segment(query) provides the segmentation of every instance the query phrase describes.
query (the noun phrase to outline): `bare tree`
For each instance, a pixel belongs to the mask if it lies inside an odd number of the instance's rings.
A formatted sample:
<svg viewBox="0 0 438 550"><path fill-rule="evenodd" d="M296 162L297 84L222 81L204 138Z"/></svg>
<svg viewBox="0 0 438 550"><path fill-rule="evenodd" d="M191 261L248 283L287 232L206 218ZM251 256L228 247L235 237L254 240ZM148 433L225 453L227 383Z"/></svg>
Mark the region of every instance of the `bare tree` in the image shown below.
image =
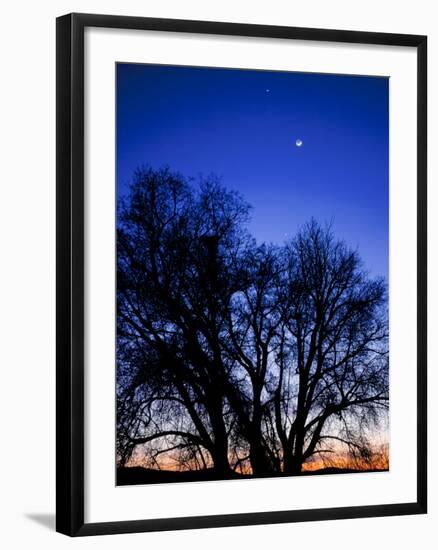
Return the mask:
<svg viewBox="0 0 438 550"><path fill-rule="evenodd" d="M313 221L302 229L296 238L287 246L286 253L288 266L284 289L289 297L282 302L287 304L286 321L281 330L279 350L277 357L278 381L275 396L275 409L277 433L282 445L285 473L299 473L304 462L317 453L331 452L333 442L347 446L351 452L359 452L364 458L370 451L364 428L371 423L377 423L380 415L388 406L388 335L386 286L382 279L369 279L356 252L347 248L343 242L336 240L330 228L323 228Z"/></svg>
<svg viewBox="0 0 438 550"><path fill-rule="evenodd" d="M123 466L139 448L148 465L157 469L173 460L179 469L214 469L218 477L229 477L235 470L260 475L277 473L298 474L305 462L317 456L327 456L341 446L363 463L371 456L367 430L384 418L388 403L387 295L384 280L368 278L357 253L335 238L331 230L310 221L287 246L257 245L245 228L249 217L249 207L238 194L227 191L213 176L195 185L167 169L137 171L128 197L121 201L118 214L118 332L117 336L118 380L118 459Z"/></svg>
<svg viewBox="0 0 438 550"><path fill-rule="evenodd" d="M199 191L195 191L181 176L166 169L157 172L148 169L137 171L128 202L121 202L119 213L118 240L118 336L120 369L126 363L138 371L130 391L140 400L140 412L150 418L149 423L137 422L136 415L127 423L122 413L119 420L123 425L125 448L130 449L157 439L167 438L168 448L180 445L202 448L210 457L215 469L225 476L229 471L228 435L230 420L225 411L225 388L231 366L222 354L220 341L225 328L227 305L240 284L239 250L248 245L249 237L242 228L248 216L248 207L237 194L226 192L215 179L202 180ZM158 426L153 413L158 403L161 411L166 410Z"/></svg>

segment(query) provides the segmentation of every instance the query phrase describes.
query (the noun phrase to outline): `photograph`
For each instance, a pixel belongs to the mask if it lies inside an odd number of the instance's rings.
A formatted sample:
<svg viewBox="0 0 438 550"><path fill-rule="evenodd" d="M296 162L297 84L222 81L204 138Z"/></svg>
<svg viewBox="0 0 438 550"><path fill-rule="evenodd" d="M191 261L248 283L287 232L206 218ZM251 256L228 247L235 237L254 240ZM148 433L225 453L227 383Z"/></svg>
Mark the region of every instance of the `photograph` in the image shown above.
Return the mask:
<svg viewBox="0 0 438 550"><path fill-rule="evenodd" d="M129 63L116 63L116 268L117 272L116 383L117 414L115 464L117 485L248 479L265 477L382 472L390 471L389 398L389 77Z"/></svg>

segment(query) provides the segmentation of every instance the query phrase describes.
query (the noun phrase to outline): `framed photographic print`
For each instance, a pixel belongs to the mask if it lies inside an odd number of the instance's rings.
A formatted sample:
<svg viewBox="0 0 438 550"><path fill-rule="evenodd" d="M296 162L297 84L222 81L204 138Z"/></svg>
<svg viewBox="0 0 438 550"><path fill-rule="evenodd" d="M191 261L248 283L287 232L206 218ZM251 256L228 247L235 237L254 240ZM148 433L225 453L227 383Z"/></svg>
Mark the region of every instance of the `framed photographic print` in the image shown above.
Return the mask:
<svg viewBox="0 0 438 550"><path fill-rule="evenodd" d="M71 14L57 19L57 531L72 536L426 513L426 461L426 37L421 36L99 15Z"/></svg>

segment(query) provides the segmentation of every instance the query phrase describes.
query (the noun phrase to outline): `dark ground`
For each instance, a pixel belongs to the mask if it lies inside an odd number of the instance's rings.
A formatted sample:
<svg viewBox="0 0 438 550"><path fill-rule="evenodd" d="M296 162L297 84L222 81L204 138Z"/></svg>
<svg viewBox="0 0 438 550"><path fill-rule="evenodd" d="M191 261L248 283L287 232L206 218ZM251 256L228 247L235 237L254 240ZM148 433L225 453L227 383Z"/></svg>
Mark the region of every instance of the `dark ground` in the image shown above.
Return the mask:
<svg viewBox="0 0 438 550"><path fill-rule="evenodd" d="M236 473L231 474L228 478L220 477L211 469L195 471L182 471L184 472L148 469L141 467L130 467L126 468L117 468L117 486L128 485L137 485L161 483L168 483L198 481L208 481L230 479L250 479L256 477L252 475L244 475ZM349 469L344 469L332 467L328 467L313 471L304 471L299 475L312 475L361 473L364 471ZM256 476L259 477L288 477L281 474L270 474L265 476ZM383 470L365 470L369 472L385 471Z"/></svg>

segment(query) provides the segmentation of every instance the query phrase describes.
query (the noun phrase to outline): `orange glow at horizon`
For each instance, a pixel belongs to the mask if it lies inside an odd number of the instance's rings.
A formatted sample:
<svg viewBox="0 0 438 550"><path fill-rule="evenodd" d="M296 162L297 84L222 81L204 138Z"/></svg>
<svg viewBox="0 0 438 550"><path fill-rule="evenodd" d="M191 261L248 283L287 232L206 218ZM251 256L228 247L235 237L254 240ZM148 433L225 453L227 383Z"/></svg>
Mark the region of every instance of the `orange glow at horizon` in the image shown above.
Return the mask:
<svg viewBox="0 0 438 550"><path fill-rule="evenodd" d="M357 457L352 457L349 453L340 451L335 453L326 454L322 454L313 460L309 460L303 464L302 472L309 472L328 468L344 469L361 471L380 470L385 471L389 470L389 448L388 444L374 445L372 456L368 459ZM188 471L201 470L201 467L193 461L187 462L183 465L179 464L178 461L170 456L166 457L161 457L159 462L154 465L148 464L146 458L138 453L137 456L133 456L125 466L128 467L142 467L150 469L172 471ZM244 475L251 475L252 472L249 460L245 460L234 471ZM212 468L213 464L208 462L207 467ZM230 464L233 464L233 457L230 456Z"/></svg>

